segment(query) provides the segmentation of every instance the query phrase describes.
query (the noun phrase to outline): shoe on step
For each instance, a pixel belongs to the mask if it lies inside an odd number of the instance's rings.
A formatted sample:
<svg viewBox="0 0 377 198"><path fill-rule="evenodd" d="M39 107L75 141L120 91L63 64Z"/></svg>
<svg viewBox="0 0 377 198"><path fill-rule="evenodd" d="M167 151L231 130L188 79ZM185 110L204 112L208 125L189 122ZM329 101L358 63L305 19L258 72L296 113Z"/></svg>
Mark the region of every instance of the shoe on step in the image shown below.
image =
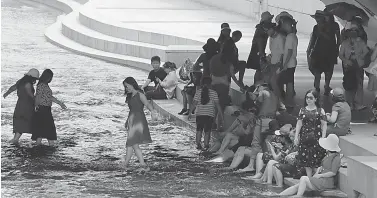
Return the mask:
<svg viewBox="0 0 377 198"><path fill-rule="evenodd" d="M189 111L187 109L183 109L177 114L180 115L181 115Z"/></svg>

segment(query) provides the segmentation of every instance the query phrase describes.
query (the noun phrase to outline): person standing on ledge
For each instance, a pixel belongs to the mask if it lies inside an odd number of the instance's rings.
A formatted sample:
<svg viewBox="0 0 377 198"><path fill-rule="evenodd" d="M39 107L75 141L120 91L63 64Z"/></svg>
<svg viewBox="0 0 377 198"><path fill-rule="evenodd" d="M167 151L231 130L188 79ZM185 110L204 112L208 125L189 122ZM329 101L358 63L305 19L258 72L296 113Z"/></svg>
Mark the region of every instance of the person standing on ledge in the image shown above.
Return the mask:
<svg viewBox="0 0 377 198"><path fill-rule="evenodd" d="M255 75L254 76L254 84L261 80L262 80L262 76L261 72L260 63L261 59L264 59L266 55L265 52L266 47L268 39L268 35L264 28L265 25L272 22L274 15L271 15L268 11L261 13L261 19L260 23L256 25L256 29L254 35L251 48L247 62L246 68L255 69L256 71Z"/></svg>
<svg viewBox="0 0 377 198"><path fill-rule="evenodd" d="M217 45L217 50L219 53L222 49L225 42L231 38L231 31L230 27L228 23L222 23L221 26L221 30L220 35L217 41L218 47Z"/></svg>
<svg viewBox="0 0 377 198"><path fill-rule="evenodd" d="M14 144L18 144L20 136L24 133L32 133L32 119L34 115L34 99L35 101L34 93L35 91L33 86L36 82L39 77L39 71L33 68L28 71L25 75L12 86L8 90L3 96L5 98L11 93L17 90L17 94L18 98L16 106L14 111L13 118L13 128L14 138L10 142Z"/></svg>

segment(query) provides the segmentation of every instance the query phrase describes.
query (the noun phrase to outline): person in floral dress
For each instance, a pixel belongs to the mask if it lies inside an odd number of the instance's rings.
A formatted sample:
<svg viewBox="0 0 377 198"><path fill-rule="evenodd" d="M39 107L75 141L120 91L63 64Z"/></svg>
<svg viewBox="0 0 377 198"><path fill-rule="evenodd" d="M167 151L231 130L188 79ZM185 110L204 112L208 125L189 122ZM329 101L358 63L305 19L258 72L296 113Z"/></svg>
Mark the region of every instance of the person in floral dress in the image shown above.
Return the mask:
<svg viewBox="0 0 377 198"><path fill-rule="evenodd" d="M314 90L310 90L306 93L305 98L304 107L300 109L299 116L298 121L297 121L295 138L294 142L298 147L297 163L299 167L305 167L306 172L307 176L311 177L313 172L313 168L317 168L321 165L321 161L326 154L325 150L320 147L318 140L322 137L326 137L327 124L326 119L325 111L320 107L319 102L319 93Z"/></svg>

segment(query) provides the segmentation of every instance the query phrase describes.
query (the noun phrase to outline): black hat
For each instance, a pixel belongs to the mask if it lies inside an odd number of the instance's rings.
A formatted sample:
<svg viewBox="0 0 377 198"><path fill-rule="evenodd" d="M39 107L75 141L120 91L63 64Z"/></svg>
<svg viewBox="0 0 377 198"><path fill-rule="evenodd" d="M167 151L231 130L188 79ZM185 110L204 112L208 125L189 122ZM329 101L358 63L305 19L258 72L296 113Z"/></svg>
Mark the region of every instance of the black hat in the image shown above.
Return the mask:
<svg viewBox="0 0 377 198"><path fill-rule="evenodd" d="M216 52L218 49L218 44L213 38L209 38L207 41L207 43L202 47L205 52L209 51L210 52Z"/></svg>

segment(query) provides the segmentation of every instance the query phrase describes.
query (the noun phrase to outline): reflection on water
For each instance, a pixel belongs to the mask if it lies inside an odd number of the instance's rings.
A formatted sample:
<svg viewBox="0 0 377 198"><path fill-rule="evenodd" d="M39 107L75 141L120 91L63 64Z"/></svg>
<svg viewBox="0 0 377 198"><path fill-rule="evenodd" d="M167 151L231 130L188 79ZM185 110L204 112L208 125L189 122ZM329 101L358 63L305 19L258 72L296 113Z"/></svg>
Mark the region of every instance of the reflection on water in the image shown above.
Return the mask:
<svg viewBox="0 0 377 198"><path fill-rule="evenodd" d="M37 148L32 145L29 134L22 135L19 147L12 146L7 141L12 138L12 116L17 98L15 92L2 101L1 128L1 161L2 197L157 197L216 197L223 196L236 197L248 195L273 195L270 190L260 185L253 184L249 181L240 180L238 175L228 174L217 170L223 165L203 164L204 159L198 155L194 145L194 133L166 121L149 122L153 144L142 146L147 162L151 167L151 171L146 173L126 172L121 169L121 158L125 153L126 132L123 127L128 111L124 101L122 81L131 73L141 84L146 75L144 72L76 55L54 46L44 40L43 30L54 22L59 13L43 6L29 2L22 2L11 0L2 0L2 61L2 92L18 80L29 68L34 67L41 71L46 68L52 69L55 74L51 87L57 97L66 103L68 110L63 111L57 106L52 107L58 133L58 146L55 150L45 146ZM150 118L148 111L146 116ZM134 168L138 165L136 161Z"/></svg>

